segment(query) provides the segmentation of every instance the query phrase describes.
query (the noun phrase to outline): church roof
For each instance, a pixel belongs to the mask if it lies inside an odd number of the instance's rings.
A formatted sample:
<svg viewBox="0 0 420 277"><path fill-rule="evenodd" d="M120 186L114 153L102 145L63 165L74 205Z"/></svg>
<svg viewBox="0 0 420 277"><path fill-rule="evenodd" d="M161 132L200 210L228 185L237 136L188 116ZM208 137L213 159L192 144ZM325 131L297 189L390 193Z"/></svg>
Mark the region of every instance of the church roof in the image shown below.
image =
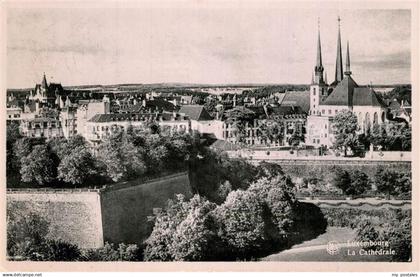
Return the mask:
<svg viewBox="0 0 420 277"><path fill-rule="evenodd" d="M375 93L373 89L366 87L360 87L354 89L353 100L353 106L371 106L384 107L386 106L382 99Z"/></svg>
<svg viewBox="0 0 420 277"><path fill-rule="evenodd" d="M185 105L180 108L179 113L187 115L191 120L202 121L208 120L212 120L213 119L204 107L205 106L195 105Z"/></svg>
<svg viewBox="0 0 420 277"><path fill-rule="evenodd" d="M284 96L279 102L281 107L282 106L299 106L306 113L309 111L310 107L310 98L309 91L287 91Z"/></svg>
<svg viewBox="0 0 420 277"><path fill-rule="evenodd" d="M352 76L345 76L345 78L340 82L337 85L332 92L320 105L327 105L348 106L352 106L353 104L353 97L354 89L358 87L357 83L350 77Z"/></svg>

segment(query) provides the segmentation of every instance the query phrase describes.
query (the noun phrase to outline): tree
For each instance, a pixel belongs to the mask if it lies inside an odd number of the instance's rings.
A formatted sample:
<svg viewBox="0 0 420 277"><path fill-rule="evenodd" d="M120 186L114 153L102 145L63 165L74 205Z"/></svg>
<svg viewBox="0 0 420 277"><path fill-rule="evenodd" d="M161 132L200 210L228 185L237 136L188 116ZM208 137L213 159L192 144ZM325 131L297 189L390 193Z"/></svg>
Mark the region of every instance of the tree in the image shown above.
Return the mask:
<svg viewBox="0 0 420 277"><path fill-rule="evenodd" d="M226 121L234 126L235 130L236 129L234 133L236 138L238 142L244 142L246 137L247 137L247 127L253 126L253 122L255 118L255 113L252 111L242 106L240 107L236 107L225 112L227 119Z"/></svg>
<svg viewBox="0 0 420 277"><path fill-rule="evenodd" d="M363 172L359 170L355 170L351 172L351 178L350 176L351 181L350 185L345 192L346 195L356 196L361 195L367 191L370 187L369 179L366 173Z"/></svg>
<svg viewBox="0 0 420 277"><path fill-rule="evenodd" d="M216 208L214 204L197 195L186 202L184 195L178 195L174 201L169 201L166 209L157 213L154 219L155 222L153 230L150 236L145 242L146 246L144 253L144 258L147 262L156 260L163 261L175 260L182 261L187 261L210 260L216 258L215 247L217 245L216 226L211 212Z"/></svg>
<svg viewBox="0 0 420 277"><path fill-rule="evenodd" d="M249 257L261 251L266 241L266 234L264 212L264 205L257 194L251 191L245 191L237 190L230 193L223 204L216 209L214 213L216 215L218 223L221 227L221 237L227 246L237 257L244 258Z"/></svg>
<svg viewBox="0 0 420 277"><path fill-rule="evenodd" d="M272 120L266 120L262 121L263 120L259 121L259 129L260 138L264 141L268 142L269 141L273 141L271 142L282 144L282 142L284 135L284 129L283 125L276 121Z"/></svg>
<svg viewBox="0 0 420 277"><path fill-rule="evenodd" d="M398 86L396 87L391 91L385 94L386 97L391 100L394 99L395 99L399 102L403 101L409 101L411 104L411 94L412 92L411 85L401 85L403 86Z"/></svg>
<svg viewBox="0 0 420 277"><path fill-rule="evenodd" d="M340 150L344 152L344 156L347 156L347 152L349 149L355 152L360 148L361 144L358 139L358 135L357 133L358 129L358 125L357 118L351 111L346 110L338 112L333 119L333 130L335 138L334 144L332 148Z"/></svg>
<svg viewBox="0 0 420 277"><path fill-rule="evenodd" d="M141 249L135 244L128 244L120 243L117 247L113 243L105 242L104 246L100 248L87 250L83 253L83 260L86 261L142 261L142 256Z"/></svg>
<svg viewBox="0 0 420 277"><path fill-rule="evenodd" d="M356 227L357 233L357 240L362 241L383 241L389 244L387 248L395 250L395 255L389 256L390 261L403 262L407 262L411 261L412 253L412 237L411 232L412 228L411 219L411 212L391 209L384 214L377 222L377 224L372 224L372 217L365 216L358 220L359 222ZM382 246L368 246L364 249L370 249L377 250L384 247Z"/></svg>
<svg viewBox="0 0 420 277"><path fill-rule="evenodd" d="M68 183L77 184L82 184L91 176L95 176L96 172L95 160L88 149L83 146L79 146L75 148L70 154L63 157L58 168L58 178Z"/></svg>
<svg viewBox="0 0 420 277"><path fill-rule="evenodd" d="M332 182L335 186L343 191L344 194L346 192L351 183L351 177L348 171L344 170L340 168L337 168L335 171Z"/></svg>
<svg viewBox="0 0 420 277"><path fill-rule="evenodd" d="M83 147L87 149L88 146L84 137L80 135L75 135L77 136L70 137L69 139L63 138L55 138L51 139L48 143L49 146L56 155L61 159L65 158L67 156L72 154L76 148Z"/></svg>
<svg viewBox="0 0 420 277"><path fill-rule="evenodd" d="M80 257L80 251L77 246L63 241L57 240L47 239L49 228L49 222L35 213L23 214L18 214L15 207L8 205L7 220L7 253L10 258L19 257L19 259L37 261L77 261Z"/></svg>
<svg viewBox="0 0 420 277"><path fill-rule="evenodd" d="M205 100L204 107L207 112L213 117L215 117L217 112L216 105L217 107L217 101L215 99L211 98L206 98Z"/></svg>
<svg viewBox="0 0 420 277"><path fill-rule="evenodd" d="M344 194L351 196L356 196L361 195L369 189L370 185L368 176L363 172L359 170L355 170L350 173L347 171L340 168L336 168L333 179L333 183L337 188L341 189Z"/></svg>
<svg viewBox="0 0 420 277"><path fill-rule="evenodd" d="M375 124L374 124L371 130L370 134L368 134L368 138L369 142L373 144L373 145L381 148L382 149L387 149L387 135L385 126L382 123L381 125L377 123Z"/></svg>
<svg viewBox="0 0 420 277"><path fill-rule="evenodd" d="M283 171L281 166L275 163L265 162L267 161L261 161L258 165L256 169L257 171L256 177L255 179L257 180L261 178L265 177L269 179L273 178L279 175L284 175L284 171Z"/></svg>
<svg viewBox="0 0 420 277"><path fill-rule="evenodd" d="M375 174L374 181L378 192L383 193L388 199L392 196L402 196L411 194L411 173L402 173L392 170L381 168L379 168Z"/></svg>
<svg viewBox="0 0 420 277"><path fill-rule="evenodd" d="M103 165L107 176L116 182L121 180L135 177L143 175L147 169L144 160L144 149L138 146L135 146L130 136L121 131L113 134L102 143L99 149L99 153L98 158Z"/></svg>
<svg viewBox="0 0 420 277"><path fill-rule="evenodd" d="M7 177L9 181L9 178L14 177L19 178L19 171L20 165L18 159L15 158L14 149L14 145L21 137L20 133L19 132L19 125L18 123L14 121L10 122L8 120L7 124L6 141L6 159Z"/></svg>
<svg viewBox="0 0 420 277"><path fill-rule="evenodd" d="M21 161L22 163L20 171L22 181L27 182L37 182L40 186L50 182L54 180L56 176L56 167L54 166L54 162L51 156L51 153L48 148L44 145L36 145L28 156L22 158Z"/></svg>
<svg viewBox="0 0 420 277"><path fill-rule="evenodd" d="M253 192L260 197L261 201L265 203L269 210L274 224L276 225L277 229L273 237L285 244L285 239L290 234L293 222L294 207L296 203L295 193L295 187L288 176L284 175L279 175L269 178L262 178L251 184L248 190Z"/></svg>

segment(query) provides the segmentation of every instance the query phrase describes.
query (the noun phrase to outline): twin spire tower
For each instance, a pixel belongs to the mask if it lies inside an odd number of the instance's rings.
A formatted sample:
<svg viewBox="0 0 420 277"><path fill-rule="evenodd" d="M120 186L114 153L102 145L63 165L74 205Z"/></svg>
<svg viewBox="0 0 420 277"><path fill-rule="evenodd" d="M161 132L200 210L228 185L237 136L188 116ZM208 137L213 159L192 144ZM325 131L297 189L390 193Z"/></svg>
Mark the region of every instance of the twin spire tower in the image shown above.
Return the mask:
<svg viewBox="0 0 420 277"><path fill-rule="evenodd" d="M318 35L317 50L317 54L315 70L315 77L313 83L318 84L326 84L327 80L326 79L326 72L324 80L324 68L322 64L322 53L321 49L320 28L320 23L318 18ZM337 49L336 60L335 77L334 81L330 86L335 86L343 79L343 70L342 53L341 38L340 23L341 19L338 16L338 28ZM349 42L347 40L347 43L346 70L344 73L344 75L351 75L350 65Z"/></svg>
<svg viewBox="0 0 420 277"><path fill-rule="evenodd" d="M351 75L350 64L349 43L347 41L347 51L345 72L343 72L342 52L341 41L340 23L341 19L338 16L338 30L337 49L336 60L335 77L334 81L330 84L327 83L327 79L326 74L324 76L324 68L322 62L321 38L320 33L320 23L318 18L318 36L317 47L316 64L314 70L314 74L312 79L312 83L310 89L310 114L321 114L318 108L322 103L329 95L330 92L342 81L344 77L343 75L349 76Z"/></svg>

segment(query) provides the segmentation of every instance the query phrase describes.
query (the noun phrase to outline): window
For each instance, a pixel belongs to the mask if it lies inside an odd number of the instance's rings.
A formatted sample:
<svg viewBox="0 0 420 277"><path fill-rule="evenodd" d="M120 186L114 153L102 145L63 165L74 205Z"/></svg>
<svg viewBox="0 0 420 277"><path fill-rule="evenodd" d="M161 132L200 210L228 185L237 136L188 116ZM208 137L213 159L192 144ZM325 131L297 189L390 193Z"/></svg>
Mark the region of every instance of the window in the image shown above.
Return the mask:
<svg viewBox="0 0 420 277"><path fill-rule="evenodd" d="M325 124L325 129L327 129L327 124Z"/></svg>
<svg viewBox="0 0 420 277"><path fill-rule="evenodd" d="M325 133L325 138L327 138L327 133Z"/></svg>
<svg viewBox="0 0 420 277"><path fill-rule="evenodd" d="M322 114L325 114L325 110L322 110Z"/></svg>
<svg viewBox="0 0 420 277"><path fill-rule="evenodd" d="M328 114L331 114L331 110L328 110Z"/></svg>
<svg viewBox="0 0 420 277"><path fill-rule="evenodd" d="M316 94L316 90L317 89L313 88L313 93L314 97Z"/></svg>

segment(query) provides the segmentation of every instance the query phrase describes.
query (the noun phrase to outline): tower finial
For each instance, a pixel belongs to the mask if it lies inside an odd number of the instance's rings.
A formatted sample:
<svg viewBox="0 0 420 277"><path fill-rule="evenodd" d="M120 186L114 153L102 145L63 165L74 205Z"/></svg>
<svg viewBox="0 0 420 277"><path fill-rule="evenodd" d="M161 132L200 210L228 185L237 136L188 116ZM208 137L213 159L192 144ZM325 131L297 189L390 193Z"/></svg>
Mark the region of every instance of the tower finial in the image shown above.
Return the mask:
<svg viewBox="0 0 420 277"><path fill-rule="evenodd" d="M351 75L350 65L350 61L349 46L349 41L347 41L347 49L346 64L346 68L345 75L349 76L350 75Z"/></svg>

